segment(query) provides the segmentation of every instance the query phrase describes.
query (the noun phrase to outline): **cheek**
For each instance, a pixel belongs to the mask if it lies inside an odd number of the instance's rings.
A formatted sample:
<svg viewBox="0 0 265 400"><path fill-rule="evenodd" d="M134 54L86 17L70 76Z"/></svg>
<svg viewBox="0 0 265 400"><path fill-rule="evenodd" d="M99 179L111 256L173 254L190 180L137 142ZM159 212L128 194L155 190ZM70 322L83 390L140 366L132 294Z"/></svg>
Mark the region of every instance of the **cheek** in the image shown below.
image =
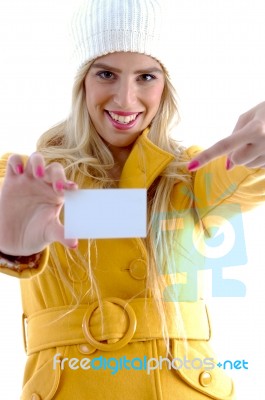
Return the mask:
<svg viewBox="0 0 265 400"><path fill-rule="evenodd" d="M86 95L86 104L88 112L91 118L93 119L96 115L97 110L98 106L98 100L96 96L94 96L90 93L89 93L87 94Z"/></svg>
<svg viewBox="0 0 265 400"><path fill-rule="evenodd" d="M163 87L159 87L161 86L153 88L153 90L148 93L147 97L146 97L149 104L149 108L153 110L155 112L158 110L161 100L163 92Z"/></svg>
<svg viewBox="0 0 265 400"><path fill-rule="evenodd" d="M94 80L88 79L85 82L85 91L86 103L89 111L91 111L95 110L96 106L101 103L102 94L100 88L95 85L93 81Z"/></svg>

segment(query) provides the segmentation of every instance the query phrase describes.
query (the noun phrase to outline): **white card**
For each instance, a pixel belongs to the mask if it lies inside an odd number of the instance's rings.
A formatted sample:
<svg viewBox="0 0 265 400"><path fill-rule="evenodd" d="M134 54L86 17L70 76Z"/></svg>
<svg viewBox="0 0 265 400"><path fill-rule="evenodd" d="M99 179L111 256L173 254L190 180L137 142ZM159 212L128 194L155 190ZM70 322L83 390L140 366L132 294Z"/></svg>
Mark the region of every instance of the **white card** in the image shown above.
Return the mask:
<svg viewBox="0 0 265 400"><path fill-rule="evenodd" d="M147 189L87 189L70 192L65 192L64 218L65 234L65 238L93 239L104 238L119 238L146 237L147 221Z"/></svg>

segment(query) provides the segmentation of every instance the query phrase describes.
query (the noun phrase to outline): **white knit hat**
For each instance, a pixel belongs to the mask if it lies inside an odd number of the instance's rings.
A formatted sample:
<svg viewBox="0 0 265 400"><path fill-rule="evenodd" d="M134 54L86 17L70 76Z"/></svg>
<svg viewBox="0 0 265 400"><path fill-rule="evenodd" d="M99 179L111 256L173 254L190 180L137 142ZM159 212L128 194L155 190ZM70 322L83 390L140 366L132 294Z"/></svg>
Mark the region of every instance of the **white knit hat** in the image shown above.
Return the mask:
<svg viewBox="0 0 265 400"><path fill-rule="evenodd" d="M167 0L84 0L74 13L70 25L70 33L72 37L73 45L73 56L77 69L87 62L109 53L118 52L135 52L145 54L151 56L160 62L167 71L166 65L167 53L165 47L165 26L163 4Z"/></svg>

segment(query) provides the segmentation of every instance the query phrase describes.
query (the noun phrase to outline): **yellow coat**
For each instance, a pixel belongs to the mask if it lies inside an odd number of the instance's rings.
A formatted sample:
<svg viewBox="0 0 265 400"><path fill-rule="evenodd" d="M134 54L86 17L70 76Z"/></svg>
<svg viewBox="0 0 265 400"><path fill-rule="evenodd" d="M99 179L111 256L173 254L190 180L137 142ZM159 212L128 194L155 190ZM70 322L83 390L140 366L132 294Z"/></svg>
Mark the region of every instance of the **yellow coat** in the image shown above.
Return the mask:
<svg viewBox="0 0 265 400"><path fill-rule="evenodd" d="M170 367L169 360L164 360L162 368L146 370L146 363L153 359L153 367L161 355L166 358L166 351L156 310L152 299L143 299L147 266L147 254L143 239L131 239L97 240L91 251L92 263L103 301L104 325L102 322L95 296L89 294L89 278L78 276L78 266L66 258L66 254L62 245L56 244L61 264L74 286L79 288L83 295L80 305L71 312L66 313L73 304L71 291L62 283L48 249L43 252L39 270L27 269L19 273L2 268L2 272L21 278L21 286L24 315L25 341L28 357L21 400L77 399L110 400L124 399L129 400L177 400L234 399L233 383L223 370L210 362L214 356L209 342L211 333L207 310L201 298L200 287L195 299L178 302L182 314L188 345L181 339L174 316L174 302L165 301L172 357L179 358L176 362L178 366L186 360L186 364L179 368ZM179 266L190 264L195 268L196 261L193 257L194 250L191 238L199 223L206 237L211 235L211 215L224 217L223 206L227 205L232 214L236 211L233 205L240 204L243 211L250 208L264 200L265 194L264 184L265 174L263 170L250 170L240 166L228 172L224 169L225 158L219 158L193 174L193 193L182 183L176 182L171 198L176 210L185 210L192 197L193 207L176 218L175 225L178 230L178 242L176 246L176 258ZM148 188L172 160L172 156L151 143L145 131L137 140L123 169L120 181L120 188ZM0 178L5 175L6 158L0 162ZM79 250L86 253L86 241L80 241ZM191 158L199 149L194 147L187 151Z"/></svg>

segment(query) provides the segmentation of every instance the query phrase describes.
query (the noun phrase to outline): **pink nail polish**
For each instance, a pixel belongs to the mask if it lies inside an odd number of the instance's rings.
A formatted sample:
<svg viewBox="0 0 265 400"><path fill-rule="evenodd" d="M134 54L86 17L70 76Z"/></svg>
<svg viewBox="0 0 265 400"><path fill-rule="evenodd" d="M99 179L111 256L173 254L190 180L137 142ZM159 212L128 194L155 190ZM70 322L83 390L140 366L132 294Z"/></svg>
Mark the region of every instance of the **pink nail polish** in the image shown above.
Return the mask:
<svg viewBox="0 0 265 400"><path fill-rule="evenodd" d="M71 181L67 181L66 183L68 187L72 187L76 186L76 183Z"/></svg>
<svg viewBox="0 0 265 400"><path fill-rule="evenodd" d="M198 168L200 164L199 161L195 160L193 161L191 161L188 166L188 170L191 171L197 168L197 166Z"/></svg>
<svg viewBox="0 0 265 400"><path fill-rule="evenodd" d="M63 182L59 180L60 181L57 181L55 185L57 190L60 191L64 189L64 183Z"/></svg>
<svg viewBox="0 0 265 400"><path fill-rule="evenodd" d="M230 170L232 167L232 163L230 159L228 158L227 157L226 164L226 170Z"/></svg>
<svg viewBox="0 0 265 400"><path fill-rule="evenodd" d="M24 171L23 165L22 164L18 164L16 167L16 171L18 174L22 174Z"/></svg>
<svg viewBox="0 0 265 400"><path fill-rule="evenodd" d="M44 170L43 166L39 165L38 167L37 165L36 172L36 176L40 178L44 177Z"/></svg>

